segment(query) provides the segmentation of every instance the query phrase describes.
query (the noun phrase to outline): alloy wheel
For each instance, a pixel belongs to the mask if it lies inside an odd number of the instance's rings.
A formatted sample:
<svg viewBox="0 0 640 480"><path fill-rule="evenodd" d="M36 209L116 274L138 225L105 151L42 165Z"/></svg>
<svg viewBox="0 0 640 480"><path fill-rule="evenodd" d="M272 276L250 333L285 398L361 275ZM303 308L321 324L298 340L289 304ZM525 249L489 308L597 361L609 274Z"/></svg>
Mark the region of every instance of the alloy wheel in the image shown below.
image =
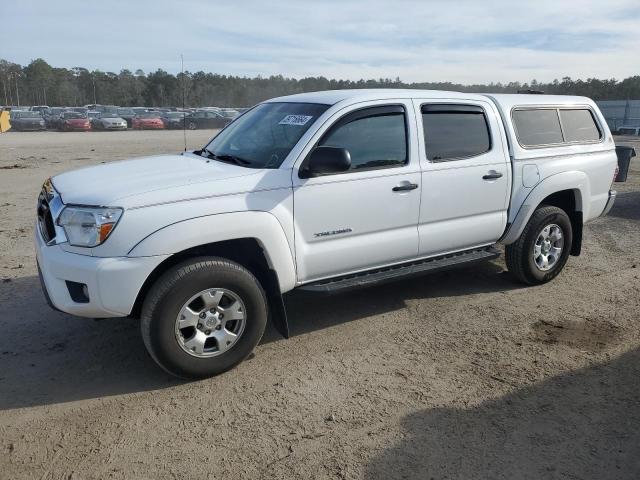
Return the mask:
<svg viewBox="0 0 640 480"><path fill-rule="evenodd" d="M176 319L175 326L175 334L177 342L185 352L196 357L204 358L217 356L224 353L235 345L244 331L246 322L246 312L244 304L239 295L229 290L221 288L211 288L200 292L190 298L182 307Z"/></svg>
<svg viewBox="0 0 640 480"><path fill-rule="evenodd" d="M564 235L561 227L556 224L548 224L539 233L536 239L533 250L533 256L534 262L538 269L542 271L547 271L552 269L557 263L561 257L564 245Z"/></svg>

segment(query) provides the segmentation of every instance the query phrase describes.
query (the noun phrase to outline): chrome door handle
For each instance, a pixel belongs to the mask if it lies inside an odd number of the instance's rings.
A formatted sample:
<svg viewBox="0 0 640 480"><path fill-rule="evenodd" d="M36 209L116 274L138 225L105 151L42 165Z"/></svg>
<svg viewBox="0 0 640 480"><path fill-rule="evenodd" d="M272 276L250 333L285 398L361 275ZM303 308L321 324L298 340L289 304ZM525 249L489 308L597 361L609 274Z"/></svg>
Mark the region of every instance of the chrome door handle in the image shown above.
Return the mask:
<svg viewBox="0 0 640 480"><path fill-rule="evenodd" d="M408 182L404 182L392 188L392 190L395 192L408 191L413 190L418 188L418 184L416 184Z"/></svg>
<svg viewBox="0 0 640 480"><path fill-rule="evenodd" d="M491 170L481 178L483 178L483 180L494 180L502 177L504 175L503 174L494 170Z"/></svg>

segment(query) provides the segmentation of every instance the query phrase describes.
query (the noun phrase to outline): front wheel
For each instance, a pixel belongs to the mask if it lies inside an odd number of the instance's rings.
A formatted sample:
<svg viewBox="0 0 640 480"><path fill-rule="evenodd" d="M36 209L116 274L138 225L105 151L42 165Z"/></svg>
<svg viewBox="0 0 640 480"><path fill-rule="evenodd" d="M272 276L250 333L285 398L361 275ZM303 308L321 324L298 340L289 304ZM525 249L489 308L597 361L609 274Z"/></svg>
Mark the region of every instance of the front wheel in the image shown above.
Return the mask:
<svg viewBox="0 0 640 480"><path fill-rule="evenodd" d="M532 215L519 238L512 244L505 246L505 259L509 272L522 282L531 285L546 283L556 277L563 269L570 253L572 242L572 229L571 222L566 212L558 207L550 206L541 206Z"/></svg>
<svg viewBox="0 0 640 480"><path fill-rule="evenodd" d="M190 130L196 130L197 128L197 124L194 122L188 122L188 127L186 127Z"/></svg>
<svg viewBox="0 0 640 480"><path fill-rule="evenodd" d="M266 327L268 308L264 292L260 284L253 274L240 265L222 258L207 257L192 259L169 270L154 285L147 296L142 309L141 332L147 350L158 365L171 374L184 378L201 378L216 375L232 368L246 358L258 344Z"/></svg>

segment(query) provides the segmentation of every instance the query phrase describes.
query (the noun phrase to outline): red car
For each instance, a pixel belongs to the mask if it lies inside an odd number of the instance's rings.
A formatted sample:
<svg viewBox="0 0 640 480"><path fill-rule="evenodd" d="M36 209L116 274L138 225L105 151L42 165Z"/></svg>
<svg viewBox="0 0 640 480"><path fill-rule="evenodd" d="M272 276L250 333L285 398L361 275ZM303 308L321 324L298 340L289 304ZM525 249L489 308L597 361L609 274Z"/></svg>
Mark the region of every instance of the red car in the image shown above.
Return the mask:
<svg viewBox="0 0 640 480"><path fill-rule="evenodd" d="M159 113L154 113L150 112L148 113L143 113L135 116L132 120L132 129L164 129L165 127L164 123Z"/></svg>
<svg viewBox="0 0 640 480"><path fill-rule="evenodd" d="M86 115L78 112L68 111L62 113L59 120L58 125L58 129L64 131L87 131L91 130L91 125L89 120Z"/></svg>

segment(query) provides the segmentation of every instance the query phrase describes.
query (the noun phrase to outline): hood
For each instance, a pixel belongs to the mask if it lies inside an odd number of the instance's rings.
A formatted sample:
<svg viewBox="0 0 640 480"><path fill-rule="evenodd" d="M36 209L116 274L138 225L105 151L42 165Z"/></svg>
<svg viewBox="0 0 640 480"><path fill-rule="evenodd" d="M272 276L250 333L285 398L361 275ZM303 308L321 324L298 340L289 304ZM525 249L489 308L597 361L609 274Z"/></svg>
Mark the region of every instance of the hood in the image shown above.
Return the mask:
<svg viewBox="0 0 640 480"><path fill-rule="evenodd" d="M203 189L196 187L213 181L225 186L217 189L223 194L232 192L234 188L231 179L255 175L262 171L215 161L207 162L205 158L189 153L182 155L162 155L108 163L101 165L75 170L58 175L52 178L53 185L60 194L64 203L69 204L128 207L138 205L145 199L156 198L166 201L188 197L190 192ZM203 190L215 194L216 188L208 185Z"/></svg>

